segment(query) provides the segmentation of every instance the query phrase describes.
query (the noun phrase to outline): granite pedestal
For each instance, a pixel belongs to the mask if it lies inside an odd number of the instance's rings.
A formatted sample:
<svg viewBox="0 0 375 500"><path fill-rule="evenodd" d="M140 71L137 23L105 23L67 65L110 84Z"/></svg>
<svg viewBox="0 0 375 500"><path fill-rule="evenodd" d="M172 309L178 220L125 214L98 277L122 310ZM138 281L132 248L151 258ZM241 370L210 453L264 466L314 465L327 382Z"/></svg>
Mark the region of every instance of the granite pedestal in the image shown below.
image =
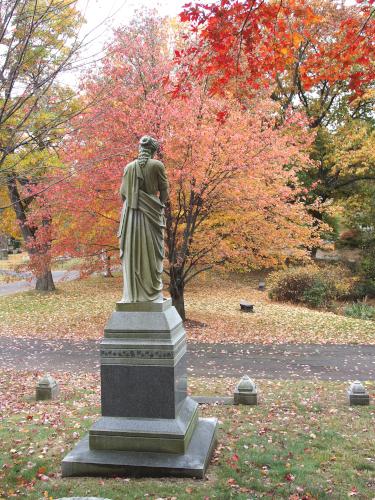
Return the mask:
<svg viewBox="0 0 375 500"><path fill-rule="evenodd" d="M106 326L100 347L101 367L101 389L102 417L93 425L88 434L64 459L62 465L62 476L98 475L103 476L119 475L156 476L182 476L203 477L215 445L217 420L198 418L198 403L187 396L186 337L181 318L169 299L159 303L118 303Z"/></svg>

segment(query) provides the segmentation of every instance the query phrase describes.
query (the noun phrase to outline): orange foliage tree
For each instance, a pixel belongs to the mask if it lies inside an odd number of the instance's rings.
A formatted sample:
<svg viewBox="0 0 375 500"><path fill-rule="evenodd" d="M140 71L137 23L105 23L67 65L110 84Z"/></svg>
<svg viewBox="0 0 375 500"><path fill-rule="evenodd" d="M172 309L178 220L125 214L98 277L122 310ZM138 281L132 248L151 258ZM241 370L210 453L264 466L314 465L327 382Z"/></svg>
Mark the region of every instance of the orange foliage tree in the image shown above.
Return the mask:
<svg viewBox="0 0 375 500"><path fill-rule="evenodd" d="M177 100L172 97L171 82L176 77L172 49L176 33L167 22L151 14L137 17L130 26L117 30L99 72L87 76L83 87L85 98L92 101L92 96L99 93L107 95L82 117L76 131L67 144L65 160L71 164L69 178L57 183L47 192L55 226L54 252L95 258L90 262L98 262L103 250L116 255L118 246L116 235L121 203L118 192L124 165L136 156L137 141L144 134L153 135L161 141L160 157L165 164L171 187L170 201L166 209L166 271L169 276L169 289L174 303L184 319L184 290L187 283L199 273L216 265L225 265L233 269L246 269L277 264L288 257L303 258L317 238L317 227L300 200L302 195L297 176L308 160L306 152L311 140L306 122L301 115L291 113L282 125L277 123L277 104L261 94L246 108L230 96L212 96L205 81L195 83L186 97Z"/></svg>

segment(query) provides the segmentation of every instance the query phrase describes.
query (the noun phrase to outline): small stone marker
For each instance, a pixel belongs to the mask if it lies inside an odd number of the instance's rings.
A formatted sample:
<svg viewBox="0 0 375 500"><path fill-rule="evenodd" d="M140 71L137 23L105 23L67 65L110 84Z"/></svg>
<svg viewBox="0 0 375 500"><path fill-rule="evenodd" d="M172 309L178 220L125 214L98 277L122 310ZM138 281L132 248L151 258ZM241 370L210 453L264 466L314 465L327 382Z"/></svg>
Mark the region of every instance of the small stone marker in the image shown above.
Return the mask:
<svg viewBox="0 0 375 500"><path fill-rule="evenodd" d="M260 281L258 285L258 290L263 291L265 290L265 283L264 281Z"/></svg>
<svg viewBox="0 0 375 500"><path fill-rule="evenodd" d="M247 405L257 405L257 388L255 382L247 375L243 376L234 392L234 404L236 405L240 404Z"/></svg>
<svg viewBox="0 0 375 500"><path fill-rule="evenodd" d="M354 381L349 388L348 392L349 402L350 405L369 405L369 395L364 386L360 381Z"/></svg>
<svg viewBox="0 0 375 500"><path fill-rule="evenodd" d="M57 382L54 378L47 374L43 378L38 381L36 388L36 400L49 400L54 399L58 396L59 390Z"/></svg>
<svg viewBox="0 0 375 500"><path fill-rule="evenodd" d="M240 305L241 311L246 312L254 312L254 305L249 303L250 302L245 301L241 300L243 301L240 301Z"/></svg>

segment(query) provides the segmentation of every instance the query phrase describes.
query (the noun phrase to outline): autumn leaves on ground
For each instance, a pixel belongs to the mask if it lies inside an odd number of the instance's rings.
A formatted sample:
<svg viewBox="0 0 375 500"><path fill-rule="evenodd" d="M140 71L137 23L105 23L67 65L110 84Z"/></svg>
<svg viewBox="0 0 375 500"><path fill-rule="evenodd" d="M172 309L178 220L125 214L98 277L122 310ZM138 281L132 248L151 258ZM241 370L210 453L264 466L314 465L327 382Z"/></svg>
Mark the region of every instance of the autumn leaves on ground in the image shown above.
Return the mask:
<svg viewBox="0 0 375 500"><path fill-rule="evenodd" d="M343 344L352 343L375 344L375 325L373 321L350 318L327 311L318 311L290 304L274 303L269 299L266 292L257 291L258 276L236 275L226 275L218 273L205 274L190 285L186 292L187 320L186 327L189 340L195 342L242 342L263 344L272 343L330 343ZM97 339L101 338L104 325L121 294L121 277L105 278L97 276L88 279L61 284L54 294L40 294L33 291L12 296L0 298L0 336L38 337L42 338ZM241 298L254 303L255 314L241 313L239 305Z"/></svg>
<svg viewBox="0 0 375 500"><path fill-rule="evenodd" d="M267 498L297 500L343 499L352 496L365 500L373 498L375 493L375 453L373 437L374 411L371 407L348 407L346 399L346 384L331 382L298 382L258 381L262 391L259 406L202 406L199 411L203 416L218 417L220 424L217 447L205 481L188 479L78 478L61 479L60 464L63 457L87 431L100 414L100 382L98 374L55 373L62 391L59 400L50 402L35 402L33 390L40 374L34 373L4 371L0 375L3 410L0 431L0 439L2 443L0 475L0 498L54 499L66 496L100 496L114 500L151 499L179 500L194 499L247 499ZM232 379L189 378L189 391L195 394L230 394L236 381ZM367 384L371 395L375 397L375 384Z"/></svg>

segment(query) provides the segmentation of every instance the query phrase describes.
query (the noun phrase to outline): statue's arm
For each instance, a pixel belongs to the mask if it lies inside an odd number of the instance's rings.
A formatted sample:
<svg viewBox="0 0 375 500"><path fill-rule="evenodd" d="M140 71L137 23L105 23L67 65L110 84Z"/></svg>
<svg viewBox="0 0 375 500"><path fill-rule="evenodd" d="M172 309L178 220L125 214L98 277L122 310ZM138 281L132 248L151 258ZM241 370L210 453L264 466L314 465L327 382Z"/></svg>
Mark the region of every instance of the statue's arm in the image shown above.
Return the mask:
<svg viewBox="0 0 375 500"><path fill-rule="evenodd" d="M160 163L160 167L158 181L158 188L160 195L160 200L163 204L166 203L169 197L169 185L166 174L165 167L162 163Z"/></svg>

